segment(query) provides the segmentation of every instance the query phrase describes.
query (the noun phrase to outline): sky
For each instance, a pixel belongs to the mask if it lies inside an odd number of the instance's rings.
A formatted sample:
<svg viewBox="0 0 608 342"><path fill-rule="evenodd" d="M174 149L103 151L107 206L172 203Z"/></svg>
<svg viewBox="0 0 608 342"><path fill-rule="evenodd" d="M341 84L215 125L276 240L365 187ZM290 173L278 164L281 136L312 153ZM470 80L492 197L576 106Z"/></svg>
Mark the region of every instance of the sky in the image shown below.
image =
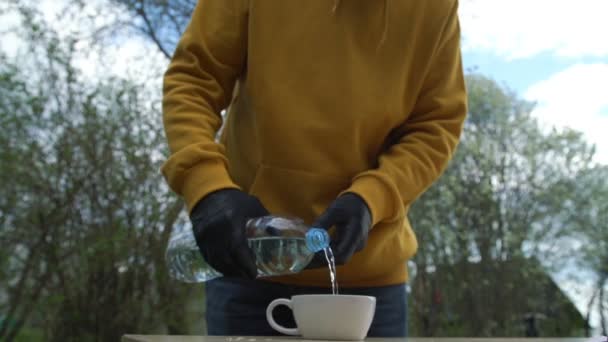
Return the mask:
<svg viewBox="0 0 608 342"><path fill-rule="evenodd" d="M571 128L581 131L589 142L596 145L596 161L608 165L608 22L605 18L608 11L608 0L460 0L459 14L462 28L462 45L464 66L487 75L514 90L523 98L537 103L533 113L545 128ZM110 72L119 75L142 72L163 65L164 58L142 39L134 38L112 47L104 58L110 66ZM589 298L590 282L585 279L572 279L566 271L553 275L558 283L574 301L581 311L585 312L585 298ZM15 17L0 16L0 50L12 53L19 47L19 38L2 32L17 22ZM76 62L87 77L93 77L103 69L84 53ZM51 22L65 0L40 0L40 8ZM64 34L79 25L62 21L57 28ZM89 7L90 15L97 13L94 7ZM597 323L599 319L593 315L592 322Z"/></svg>
<svg viewBox="0 0 608 342"><path fill-rule="evenodd" d="M533 114L545 127L570 128L583 132L588 141L596 145L596 161L608 164L608 63L608 22L605 18L608 11L608 0L461 0L459 12L462 30L463 62L466 68L471 68L491 77L514 90L523 98L537 103Z"/></svg>

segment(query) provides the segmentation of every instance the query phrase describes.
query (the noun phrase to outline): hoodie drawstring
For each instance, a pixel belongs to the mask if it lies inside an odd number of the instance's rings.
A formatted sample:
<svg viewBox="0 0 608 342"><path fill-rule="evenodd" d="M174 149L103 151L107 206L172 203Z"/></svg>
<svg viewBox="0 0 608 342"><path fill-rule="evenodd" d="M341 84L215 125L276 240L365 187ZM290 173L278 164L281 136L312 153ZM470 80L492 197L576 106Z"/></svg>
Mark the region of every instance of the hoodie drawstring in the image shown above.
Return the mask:
<svg viewBox="0 0 608 342"><path fill-rule="evenodd" d="M332 10L332 12L335 14L336 13L339 6L340 6L341 0L334 0L334 4Z"/></svg>
<svg viewBox="0 0 608 342"><path fill-rule="evenodd" d="M390 11L389 4L389 0L383 0L384 4L383 23L383 28L381 38L377 47L378 50L382 45L383 45L387 38L388 34L388 30L389 22L388 24Z"/></svg>

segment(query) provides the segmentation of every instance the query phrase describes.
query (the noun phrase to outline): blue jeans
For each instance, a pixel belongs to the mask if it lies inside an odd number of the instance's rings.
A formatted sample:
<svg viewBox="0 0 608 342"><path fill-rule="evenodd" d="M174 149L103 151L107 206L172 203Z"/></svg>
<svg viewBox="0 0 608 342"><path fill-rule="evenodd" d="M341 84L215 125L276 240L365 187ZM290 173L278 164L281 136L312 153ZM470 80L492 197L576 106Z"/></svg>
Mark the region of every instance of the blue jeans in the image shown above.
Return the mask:
<svg viewBox="0 0 608 342"><path fill-rule="evenodd" d="M251 280L228 278L217 278L206 283L206 318L208 334L213 335L248 336L276 336L280 334L272 329L267 322L265 311L270 302L277 298L290 298L295 295L302 294L322 294L331 293L331 289L323 288L290 286L258 280ZM369 337L405 337L407 333L407 298L405 284L391 286L360 288L348 288L340 289L340 294L364 295L376 297L377 301L375 315L368 334ZM291 328L296 326L291 310L284 306L278 306L274 311L274 319L281 325Z"/></svg>

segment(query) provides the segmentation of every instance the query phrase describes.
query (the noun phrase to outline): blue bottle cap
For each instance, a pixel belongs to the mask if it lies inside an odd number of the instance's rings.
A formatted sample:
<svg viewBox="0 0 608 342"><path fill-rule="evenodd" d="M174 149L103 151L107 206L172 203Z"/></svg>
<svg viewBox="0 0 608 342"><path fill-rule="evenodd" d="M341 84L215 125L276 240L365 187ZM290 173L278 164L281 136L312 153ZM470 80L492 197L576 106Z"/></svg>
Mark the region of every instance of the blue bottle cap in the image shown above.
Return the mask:
<svg viewBox="0 0 608 342"><path fill-rule="evenodd" d="M321 251L328 247L330 242L330 238L326 230L321 228L311 228L306 234L306 245L309 250L314 253Z"/></svg>

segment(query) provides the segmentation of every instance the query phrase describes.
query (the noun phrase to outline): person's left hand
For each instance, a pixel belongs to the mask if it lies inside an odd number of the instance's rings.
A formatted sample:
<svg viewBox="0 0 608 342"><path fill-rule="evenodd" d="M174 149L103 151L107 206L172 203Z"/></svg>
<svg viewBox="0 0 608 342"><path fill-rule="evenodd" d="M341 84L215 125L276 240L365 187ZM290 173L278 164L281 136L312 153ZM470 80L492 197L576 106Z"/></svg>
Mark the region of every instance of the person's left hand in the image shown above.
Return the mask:
<svg viewBox="0 0 608 342"><path fill-rule="evenodd" d="M328 230L335 226L335 234L332 238L330 246L334 254L336 264L343 265L347 263L355 253L362 250L366 245L369 231L371 228L372 221L370 209L364 200L359 196L354 193L345 193L336 199L316 221L312 226ZM318 267L317 262L313 262L310 268Z"/></svg>

